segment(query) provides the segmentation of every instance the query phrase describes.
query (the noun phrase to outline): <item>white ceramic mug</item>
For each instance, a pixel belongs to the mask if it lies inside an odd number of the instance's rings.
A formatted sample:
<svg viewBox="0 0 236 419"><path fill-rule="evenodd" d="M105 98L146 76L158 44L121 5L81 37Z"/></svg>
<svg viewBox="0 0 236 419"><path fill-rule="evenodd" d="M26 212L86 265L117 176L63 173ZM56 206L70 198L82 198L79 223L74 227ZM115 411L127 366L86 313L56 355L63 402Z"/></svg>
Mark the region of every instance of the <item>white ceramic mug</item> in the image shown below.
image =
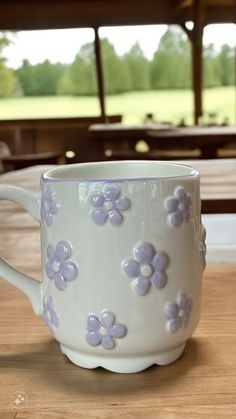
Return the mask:
<svg viewBox="0 0 236 419"><path fill-rule="evenodd" d="M128 373L141 371L153 364L165 365L174 361L182 354L187 340L196 328L200 316L201 280L205 264L205 234L201 222L200 210L199 173L192 168L181 164L152 161L125 161L121 162L104 162L59 166L45 173L41 179L41 192L36 194L10 186L0 186L0 198L13 200L23 205L41 225L42 257L42 284L6 264L4 260L0 260L0 274L28 295L36 313L43 316L51 332L59 342L62 351L71 361L80 366L90 368L101 366L111 371Z"/></svg>

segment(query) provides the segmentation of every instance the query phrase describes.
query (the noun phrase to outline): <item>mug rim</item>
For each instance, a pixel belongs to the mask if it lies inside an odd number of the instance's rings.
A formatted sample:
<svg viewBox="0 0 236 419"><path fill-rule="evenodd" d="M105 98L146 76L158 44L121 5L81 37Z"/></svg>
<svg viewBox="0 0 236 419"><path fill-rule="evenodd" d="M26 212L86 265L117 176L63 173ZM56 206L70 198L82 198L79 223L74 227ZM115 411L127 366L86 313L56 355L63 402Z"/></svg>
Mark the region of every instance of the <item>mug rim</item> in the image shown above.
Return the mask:
<svg viewBox="0 0 236 419"><path fill-rule="evenodd" d="M200 174L198 170L191 166L177 161L146 160L118 160L116 161L98 161L92 162L78 163L65 165L59 165L48 170L44 172L41 176L41 180L44 182L52 182L56 183L69 182L116 182L120 183L129 181L130 182L158 180L185 179L196 179L200 178ZM85 178L77 176L75 177L70 177L56 176L58 171L59 173L67 171L77 167L82 169L96 166L101 168L105 166L127 166L132 165L148 165L152 164L162 166L177 167L185 169L189 169L189 172L180 174L172 175L147 176L121 177L91 177Z"/></svg>

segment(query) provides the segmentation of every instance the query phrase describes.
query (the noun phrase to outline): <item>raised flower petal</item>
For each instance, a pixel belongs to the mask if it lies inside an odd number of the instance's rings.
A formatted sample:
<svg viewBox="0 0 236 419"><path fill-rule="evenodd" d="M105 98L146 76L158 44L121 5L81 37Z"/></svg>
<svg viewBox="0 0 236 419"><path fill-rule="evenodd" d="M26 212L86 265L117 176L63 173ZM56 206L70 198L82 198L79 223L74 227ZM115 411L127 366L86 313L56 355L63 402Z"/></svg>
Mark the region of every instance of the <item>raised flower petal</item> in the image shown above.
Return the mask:
<svg viewBox="0 0 236 419"><path fill-rule="evenodd" d="M160 271L156 271L152 276L150 280L151 280L151 283L154 288L158 288L158 289L162 288L166 285L167 281L167 277L165 273Z"/></svg>
<svg viewBox="0 0 236 419"><path fill-rule="evenodd" d="M103 336L102 337L102 344L105 349L113 349L115 347L115 343L111 336L107 335Z"/></svg>
<svg viewBox="0 0 236 419"><path fill-rule="evenodd" d="M49 295L46 300L45 298L43 302L44 306L45 307L46 307L50 310L54 310L54 306L52 297L53 296Z"/></svg>
<svg viewBox="0 0 236 419"><path fill-rule="evenodd" d="M107 216L107 211L105 209L101 208L95 210L93 210L91 214L91 216L93 220L96 224L103 225L105 223Z"/></svg>
<svg viewBox="0 0 236 419"><path fill-rule="evenodd" d="M61 273L66 280L69 281L74 280L76 277L78 273L78 269L76 264L73 262L69 261L67 262L68 261L64 262L61 268Z"/></svg>
<svg viewBox="0 0 236 419"><path fill-rule="evenodd" d="M145 242L136 247L134 253L135 251L135 256L137 261L142 264L147 263L147 264L151 262L155 253L155 251L153 247L150 243L147 243Z"/></svg>
<svg viewBox="0 0 236 419"><path fill-rule="evenodd" d="M87 327L88 331L92 331L94 332L98 330L100 326L100 323L98 317L94 315L89 315L87 321Z"/></svg>
<svg viewBox="0 0 236 419"><path fill-rule="evenodd" d="M60 272L56 272L55 274L54 272L54 276L55 286L60 290L64 290L66 286L66 284L65 280L63 276Z"/></svg>
<svg viewBox="0 0 236 419"><path fill-rule="evenodd" d="M168 218L169 222L172 226L177 227L184 221L186 224L190 222L191 216L191 197L187 192L182 186L180 186L175 189L174 196L171 197L166 200L165 205L167 209L168 213Z"/></svg>
<svg viewBox="0 0 236 419"><path fill-rule="evenodd" d="M50 312L51 322L52 324L57 327L59 324L59 319L57 313L54 312L56 311L52 311Z"/></svg>
<svg viewBox="0 0 236 419"><path fill-rule="evenodd" d="M149 279L139 278L134 282L134 289L137 294L141 296L146 295L150 287L150 283Z"/></svg>
<svg viewBox="0 0 236 419"><path fill-rule="evenodd" d="M131 204L130 200L129 198L125 196L123 196L119 197L115 202L114 205L116 209L121 210L128 210L130 208Z"/></svg>
<svg viewBox="0 0 236 419"><path fill-rule="evenodd" d="M58 209L58 205L55 200L52 200L50 203L50 209L51 213L55 215L57 213Z"/></svg>
<svg viewBox="0 0 236 419"><path fill-rule="evenodd" d="M189 314L191 310L193 305L193 301L189 298L188 297L187 302L185 307L185 311L189 316Z"/></svg>
<svg viewBox="0 0 236 419"><path fill-rule="evenodd" d="M187 298L185 294L186 293L180 292L177 295L176 299L176 303L177 303L179 307L184 309L186 306L187 302Z"/></svg>
<svg viewBox="0 0 236 419"><path fill-rule="evenodd" d="M166 269L169 264L169 257L167 253L163 251L158 251L154 257L152 263L152 265L155 269L159 271L163 271Z"/></svg>
<svg viewBox="0 0 236 419"><path fill-rule="evenodd" d="M60 241L55 245L55 252L53 246L49 243L47 250L48 261L45 266L45 268L48 278L53 279L58 290L64 290L66 286L68 281L75 279L78 274L78 269L77 265L74 261L70 260L65 260L71 255L72 251L72 247L70 243L66 241Z"/></svg>
<svg viewBox="0 0 236 419"><path fill-rule="evenodd" d="M138 277L139 273L139 266L138 262L133 259L129 259L131 260L124 261L122 264L124 271L128 277L133 278L134 278Z"/></svg>
<svg viewBox="0 0 236 419"><path fill-rule="evenodd" d="M52 245L50 243L47 247L47 257L50 262L53 262L55 255L54 249Z"/></svg>
<svg viewBox="0 0 236 419"><path fill-rule="evenodd" d="M111 200L111 201L115 201L119 195L120 193L120 188L116 185L106 184L104 190L105 198Z"/></svg>
<svg viewBox="0 0 236 419"><path fill-rule="evenodd" d="M100 322L101 326L107 329L111 327L113 324L115 319L113 314L111 312L104 310L101 315Z"/></svg>
<svg viewBox="0 0 236 419"><path fill-rule="evenodd" d="M121 338L125 336L127 332L127 329L125 325L116 323L118 324L114 324L110 330L109 331L110 336L116 337L117 338Z"/></svg>
<svg viewBox="0 0 236 419"><path fill-rule="evenodd" d="M177 198L173 197L171 197L166 200L165 205L168 211L170 212L174 212L176 211L178 207L178 203L179 203Z"/></svg>
<svg viewBox="0 0 236 419"><path fill-rule="evenodd" d="M54 270L53 270L51 262L47 262L45 268L46 268L46 272L49 279L53 279L54 277Z"/></svg>
<svg viewBox="0 0 236 419"><path fill-rule="evenodd" d="M115 338L121 338L125 336L127 332L126 326L122 324L115 323L115 315L111 312L107 310L103 310L99 318L93 314L89 315L87 321L87 328L88 332L86 336L87 343L93 346L97 346L100 342L105 349L113 349L115 346Z"/></svg>
<svg viewBox="0 0 236 419"><path fill-rule="evenodd" d="M52 333L54 332L53 327L58 327L59 323L59 317L55 310L53 302L52 297L50 294L48 297L43 299L43 316L46 323L48 327Z"/></svg>
<svg viewBox="0 0 236 419"><path fill-rule="evenodd" d="M170 332L174 332L173 333L180 329L182 322L180 318L178 317L176 317L168 321L167 326Z"/></svg>
<svg viewBox="0 0 236 419"><path fill-rule="evenodd" d="M52 186L48 186L44 188L43 193L44 198L48 200L49 199L54 195L53 191L51 187Z"/></svg>
<svg viewBox="0 0 236 419"><path fill-rule="evenodd" d="M87 343L93 346L97 346L101 342L102 338L98 332L88 332L86 336L86 339Z"/></svg>
<svg viewBox="0 0 236 419"><path fill-rule="evenodd" d="M53 214L51 212L45 211L44 213L44 217L46 221L47 226L51 226L53 223Z"/></svg>
<svg viewBox="0 0 236 419"><path fill-rule="evenodd" d="M44 205L41 205L40 213L41 215L41 219L44 219L45 217L46 212L45 207Z"/></svg>
<svg viewBox="0 0 236 419"><path fill-rule="evenodd" d="M185 204L188 209L191 205L192 203L192 201L191 196L189 195L187 195L185 200Z"/></svg>
<svg viewBox="0 0 236 419"><path fill-rule="evenodd" d="M183 219L182 214L180 211L178 211L171 213L169 216L170 224L174 226L175 227L179 226L182 222Z"/></svg>
<svg viewBox="0 0 236 419"><path fill-rule="evenodd" d="M187 224L190 220L191 216L189 210L184 210L186 211L183 211L182 215L183 221Z"/></svg>
<svg viewBox="0 0 236 419"><path fill-rule="evenodd" d="M108 216L111 223L111 224L116 225L120 225L123 219L123 216L115 209L108 211Z"/></svg>
<svg viewBox="0 0 236 419"><path fill-rule="evenodd" d="M92 192L92 193L90 197L90 200L92 205L97 208L101 208L103 206L105 198L104 197L103 193L100 191L96 191Z"/></svg>
<svg viewBox="0 0 236 419"><path fill-rule="evenodd" d="M130 202L129 198L125 196L121 196L121 190L119 186L111 184L106 184L103 189L103 191L96 190L91 193L90 198L91 204L96 208L90 213L94 222L100 225L104 224L108 218L112 225L120 225L123 220L123 216L121 212L129 208L130 206Z"/></svg>
<svg viewBox="0 0 236 419"><path fill-rule="evenodd" d="M46 222L47 226L51 226L53 222L53 217L57 212L59 205L56 201L55 198L55 193L50 186L46 186L48 187L44 187L42 192L41 199L41 220Z"/></svg>
<svg viewBox="0 0 236 419"><path fill-rule="evenodd" d="M192 300L186 296L187 295L183 292L178 292L176 296L176 303L174 304L166 304L164 308L164 312L168 320L167 323L167 329L171 332L176 332L178 329L186 327L189 319L189 315L192 307Z"/></svg>
<svg viewBox="0 0 236 419"><path fill-rule="evenodd" d="M175 194L177 198L181 201L185 201L186 197L187 199L187 194L184 188L183 187L179 187L175 190Z"/></svg>
<svg viewBox="0 0 236 419"><path fill-rule="evenodd" d="M55 251L55 258L60 261L64 261L70 257L72 249L71 250L71 246L69 242L61 241L57 243Z"/></svg>
<svg viewBox="0 0 236 419"><path fill-rule="evenodd" d="M148 291L151 284L153 288L161 288L165 286L167 282L167 276L165 272L164 272L167 267L169 263L169 257L166 252L162 251L157 252L152 244L147 242L143 242L134 248L135 259L123 261L122 266L124 271L128 277L136 279L132 284L136 293L139 295L145 295Z"/></svg>
<svg viewBox="0 0 236 419"><path fill-rule="evenodd" d="M177 304L173 304L167 303L164 308L164 311L167 318L170 319L175 318L178 314L178 312L179 308Z"/></svg>

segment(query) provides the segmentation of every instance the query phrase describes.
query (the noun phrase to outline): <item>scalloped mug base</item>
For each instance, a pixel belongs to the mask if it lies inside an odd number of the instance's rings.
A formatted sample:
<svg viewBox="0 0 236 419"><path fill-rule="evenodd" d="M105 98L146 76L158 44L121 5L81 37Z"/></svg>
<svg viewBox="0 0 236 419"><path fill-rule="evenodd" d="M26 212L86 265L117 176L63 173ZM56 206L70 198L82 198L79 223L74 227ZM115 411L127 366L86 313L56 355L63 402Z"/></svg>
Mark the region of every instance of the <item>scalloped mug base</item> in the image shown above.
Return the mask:
<svg viewBox="0 0 236 419"><path fill-rule="evenodd" d="M101 367L112 372L121 373L136 373L142 371L155 364L162 366L170 364L177 360L182 354L184 350L186 342L183 343L183 344L168 351L161 353L150 354L137 357L126 357L122 356L110 357L98 355L89 355L82 352L76 351L69 348L61 344L60 345L61 350L68 358L74 364L83 368L92 369L96 368Z"/></svg>

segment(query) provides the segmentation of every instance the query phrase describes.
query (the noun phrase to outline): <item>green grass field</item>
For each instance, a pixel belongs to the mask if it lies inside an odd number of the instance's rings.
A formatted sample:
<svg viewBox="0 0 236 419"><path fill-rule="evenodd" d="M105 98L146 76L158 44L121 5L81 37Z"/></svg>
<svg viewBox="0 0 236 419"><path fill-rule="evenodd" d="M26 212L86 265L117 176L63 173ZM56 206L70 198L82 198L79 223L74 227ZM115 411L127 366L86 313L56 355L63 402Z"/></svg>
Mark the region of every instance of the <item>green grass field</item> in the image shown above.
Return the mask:
<svg viewBox="0 0 236 419"><path fill-rule="evenodd" d="M193 95L191 90L166 90L163 91L135 92L107 97L106 102L106 110L108 114L115 114L119 113L123 114L123 121L126 123L142 123L146 113L153 113L158 122L169 121L178 123L183 117L188 124L193 124ZM49 97L26 97L3 99L0 100L0 119L42 118L51 117L94 116L99 115L99 105L97 97L76 97L53 96ZM204 120L207 121L209 112L216 112L218 116L216 122L220 123L227 117L231 123L235 123L236 105L236 94L234 86L226 87L206 89L203 96L204 106Z"/></svg>

